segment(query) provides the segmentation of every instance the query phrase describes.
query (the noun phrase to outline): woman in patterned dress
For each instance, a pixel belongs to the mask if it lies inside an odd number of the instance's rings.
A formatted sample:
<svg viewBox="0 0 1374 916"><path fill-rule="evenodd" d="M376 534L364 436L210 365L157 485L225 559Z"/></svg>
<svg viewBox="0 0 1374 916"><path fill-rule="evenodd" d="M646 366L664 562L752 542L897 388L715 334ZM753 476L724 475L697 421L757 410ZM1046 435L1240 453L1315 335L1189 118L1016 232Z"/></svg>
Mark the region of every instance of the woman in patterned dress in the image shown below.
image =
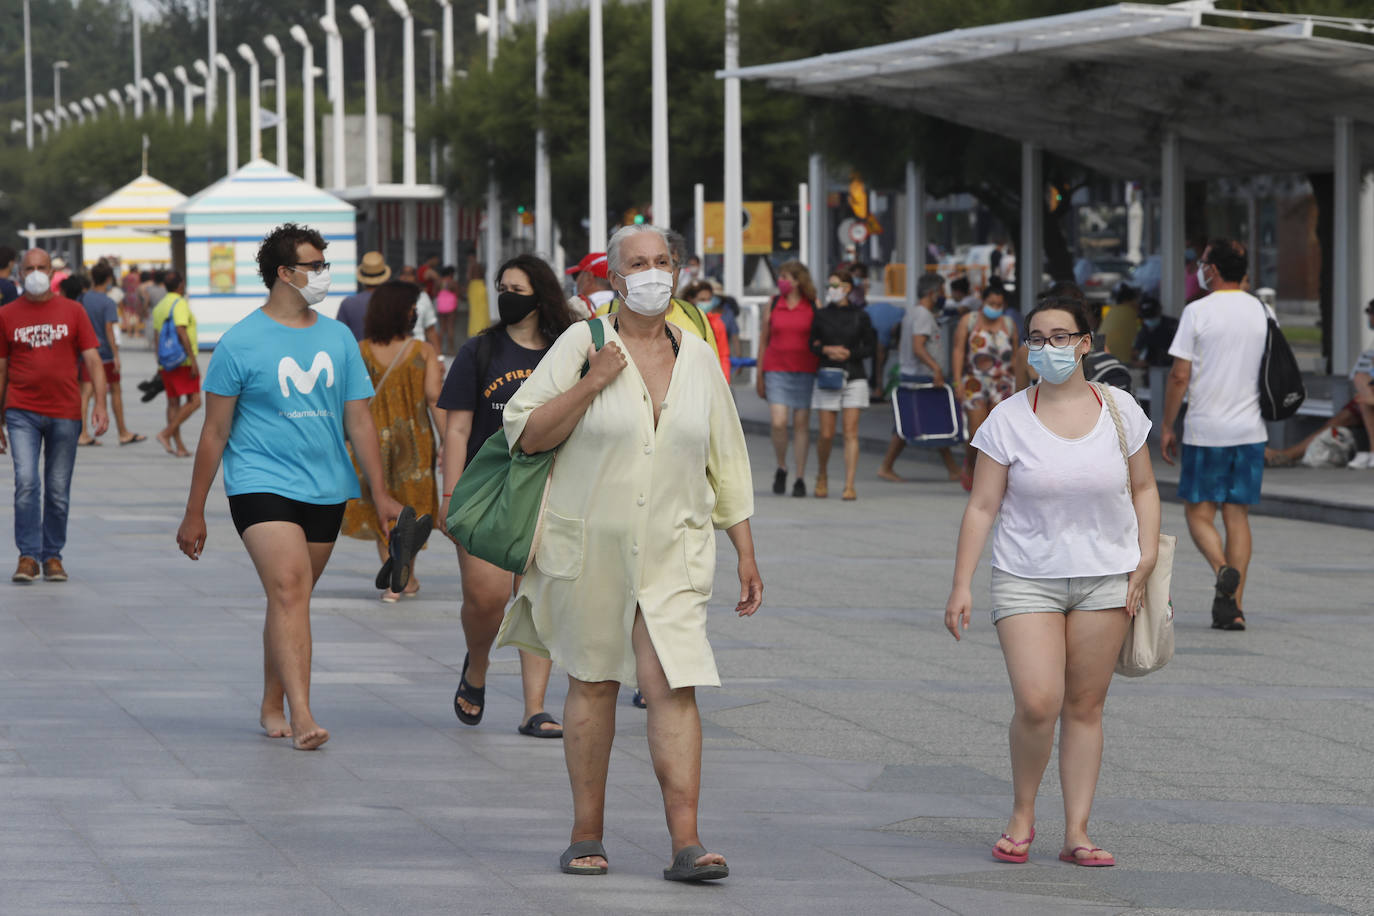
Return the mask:
<svg viewBox="0 0 1374 916"><path fill-rule="evenodd" d="M1005 290L999 286L991 286L984 291L982 307L960 320L955 332L953 353L954 389L965 410L968 438L970 442L993 408L1026 384L1023 379L1018 379L1017 357L1020 346L1014 322L1005 313ZM975 450L966 445L962 482L965 490L971 489Z"/></svg>

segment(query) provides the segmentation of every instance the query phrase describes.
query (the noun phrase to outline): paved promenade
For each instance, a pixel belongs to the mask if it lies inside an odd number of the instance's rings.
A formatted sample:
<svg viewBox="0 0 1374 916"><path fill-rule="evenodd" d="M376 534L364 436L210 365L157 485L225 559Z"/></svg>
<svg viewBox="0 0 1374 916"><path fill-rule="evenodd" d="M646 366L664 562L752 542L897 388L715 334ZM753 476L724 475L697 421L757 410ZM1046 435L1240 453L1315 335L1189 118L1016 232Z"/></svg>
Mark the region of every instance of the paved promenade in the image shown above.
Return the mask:
<svg viewBox="0 0 1374 916"><path fill-rule="evenodd" d="M383 606L369 586L377 564L371 544L342 540L316 595L314 709L334 737L319 753L297 753L257 729L262 593L218 491L211 497L207 553L193 565L173 545L191 467L149 442L121 449L110 433L104 446L79 450L66 584L0 585L0 913L5 914L822 914L1032 914L1374 913L1374 649L1369 566L1374 533L1307 522L1258 517L1246 634L1209 630L1210 576L1190 546L1181 548L1175 576L1179 655L1161 674L1114 683L1092 838L1118 856L1116 869L1083 869L1056 862L1063 824L1054 761L1046 777L1031 865L999 865L987 854L1011 805L1006 739L1011 697L986 606L987 568L975 580L975 626L957 646L940 625L964 494L926 461L902 465L919 482L889 485L873 479L877 457L865 452L856 503L773 496L767 439L753 436L759 564L766 583L764 608L752 620L735 618L732 551L723 537L711 633L725 688L700 691L706 733L702 839L729 858L733 876L716 886L677 886L660 878L670 852L645 741L644 714L622 696L608 796L609 877L561 876L555 860L566 844L571 808L560 743L518 736L519 676L513 652L498 655L482 726L461 727L450 708L462 655L456 562L442 541L422 556L420 599ZM152 436L161 402L133 407L134 428ZM152 368L147 353L127 353L127 391ZM1181 510L1165 506L1165 529L1183 534ZM556 672L549 707L560 710L566 681ZM0 504L0 529L10 530L9 495Z"/></svg>

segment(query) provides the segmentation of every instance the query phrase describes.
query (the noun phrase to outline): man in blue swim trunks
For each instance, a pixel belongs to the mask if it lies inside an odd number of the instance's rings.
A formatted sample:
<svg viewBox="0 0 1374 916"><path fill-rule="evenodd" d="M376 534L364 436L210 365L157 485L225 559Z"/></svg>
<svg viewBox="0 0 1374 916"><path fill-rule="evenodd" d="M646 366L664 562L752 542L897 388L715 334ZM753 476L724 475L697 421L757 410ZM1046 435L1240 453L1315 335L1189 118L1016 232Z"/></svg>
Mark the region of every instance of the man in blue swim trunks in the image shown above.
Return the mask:
<svg viewBox="0 0 1374 916"><path fill-rule="evenodd" d="M1182 445L1178 495L1185 504L1190 535L1216 574L1212 627L1218 630L1244 630L1243 589L1252 547L1248 508L1259 502L1267 431L1259 409L1258 377L1271 310L1242 288L1248 270L1245 248L1231 239L1212 240L1197 265L1197 281L1208 294L1186 305L1169 352L1174 359L1167 386L1160 447L1165 461L1173 465L1180 445L1174 428L1186 391L1188 402ZM1221 509L1225 538L1214 525L1218 505Z"/></svg>

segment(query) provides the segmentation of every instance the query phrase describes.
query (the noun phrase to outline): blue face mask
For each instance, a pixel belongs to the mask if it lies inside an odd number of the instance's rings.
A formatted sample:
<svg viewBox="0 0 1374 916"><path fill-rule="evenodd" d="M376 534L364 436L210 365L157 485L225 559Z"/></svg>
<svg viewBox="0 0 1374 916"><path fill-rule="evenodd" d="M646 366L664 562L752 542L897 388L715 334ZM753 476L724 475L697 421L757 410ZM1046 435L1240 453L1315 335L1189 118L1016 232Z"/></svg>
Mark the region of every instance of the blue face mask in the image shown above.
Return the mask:
<svg viewBox="0 0 1374 916"><path fill-rule="evenodd" d="M1072 376L1081 359L1077 354L1077 346L1057 348L1047 344L1039 350L1030 350L1028 356L1029 366L1037 372L1043 381L1053 384L1061 384Z"/></svg>
<svg viewBox="0 0 1374 916"><path fill-rule="evenodd" d="M1155 318L1147 318L1142 321L1145 328L1149 330L1154 330L1160 325L1161 319L1157 317Z"/></svg>
<svg viewBox="0 0 1374 916"><path fill-rule="evenodd" d="M720 305L721 300L719 296L713 295L709 302L703 303L699 303L699 307L704 311L712 311L718 308Z"/></svg>
<svg viewBox="0 0 1374 916"><path fill-rule="evenodd" d="M996 320L1003 316L1004 308L1000 308L994 309L984 304L982 311L985 317L989 320Z"/></svg>

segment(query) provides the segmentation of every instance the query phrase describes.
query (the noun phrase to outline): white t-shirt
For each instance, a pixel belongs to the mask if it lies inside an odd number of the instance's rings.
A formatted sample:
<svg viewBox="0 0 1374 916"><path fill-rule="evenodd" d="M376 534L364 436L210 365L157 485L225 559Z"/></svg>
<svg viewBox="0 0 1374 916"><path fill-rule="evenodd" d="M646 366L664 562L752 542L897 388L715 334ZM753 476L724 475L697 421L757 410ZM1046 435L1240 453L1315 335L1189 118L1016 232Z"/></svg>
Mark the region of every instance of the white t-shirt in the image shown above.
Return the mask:
<svg viewBox="0 0 1374 916"><path fill-rule="evenodd" d="M415 339L424 340L426 331L438 323L438 316L432 298L422 288L416 304L417 319L413 328L412 335Z"/></svg>
<svg viewBox="0 0 1374 916"><path fill-rule="evenodd" d="M948 352L943 339L943 331L931 310L919 305L906 307L901 325L899 347L899 362L900 372L905 375L932 376L930 368L925 362L916 356L913 347L913 336L924 334L926 350L935 360L948 380L950 374Z"/></svg>
<svg viewBox="0 0 1374 916"><path fill-rule="evenodd" d="M1274 314L1260 300L1241 290L1224 290L1210 294L1185 306L1169 354L1192 362L1183 440L1186 445L1213 447L1234 446L1268 441L1267 430L1259 409L1259 372L1267 335L1267 316Z"/></svg>
<svg viewBox="0 0 1374 916"><path fill-rule="evenodd" d="M993 543L993 567L1024 578L1092 577L1129 573L1139 565L1138 525L1132 500L1127 491L1128 473L1110 413L1104 405L1095 428L1083 438L1068 440L1049 431L1032 411L1033 388L1018 393L996 405L971 442L988 458L1008 467L1008 477ZM1152 424L1129 393L1109 387L1121 415L1129 453L1133 455L1144 445Z"/></svg>
<svg viewBox="0 0 1374 916"><path fill-rule="evenodd" d="M1350 373L1350 379L1353 380L1357 374L1365 374L1374 377L1374 349L1368 350L1362 352Z"/></svg>

